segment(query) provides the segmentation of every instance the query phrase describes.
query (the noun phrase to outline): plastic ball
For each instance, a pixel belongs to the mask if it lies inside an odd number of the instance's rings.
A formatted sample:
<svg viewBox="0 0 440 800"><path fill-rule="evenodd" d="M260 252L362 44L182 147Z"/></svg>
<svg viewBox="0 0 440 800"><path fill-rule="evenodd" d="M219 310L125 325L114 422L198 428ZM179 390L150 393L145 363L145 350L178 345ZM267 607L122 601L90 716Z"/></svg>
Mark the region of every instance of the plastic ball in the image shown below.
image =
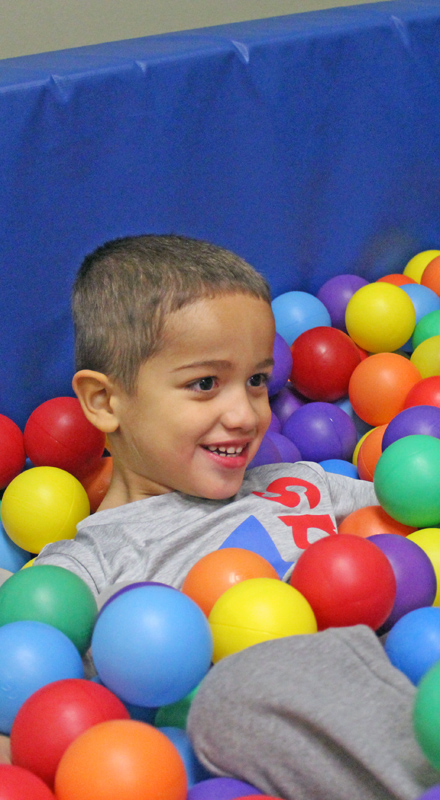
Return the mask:
<svg viewBox="0 0 440 800"><path fill-rule="evenodd" d="M252 468L281 462L281 457L277 448L271 436L267 432L264 436L257 452L253 458L248 464L247 469L252 469Z"/></svg>
<svg viewBox="0 0 440 800"><path fill-rule="evenodd" d="M433 604L435 606L440 606L440 528L426 528L417 530L408 535L408 538L422 548L429 558L433 566L437 579L437 592Z"/></svg>
<svg viewBox="0 0 440 800"><path fill-rule="evenodd" d="M425 607L411 611L399 619L388 634L385 644L385 650L392 664L406 675L413 684L417 685L430 668L440 659L440 608Z"/></svg>
<svg viewBox="0 0 440 800"><path fill-rule="evenodd" d="M185 730L175 727L166 726L157 728L173 743L182 759L184 764L189 788L203 780L209 779L211 775L198 759L188 735Z"/></svg>
<svg viewBox="0 0 440 800"><path fill-rule="evenodd" d="M416 282L414 279L400 273L391 273L377 279L377 282L385 282L390 283L397 286L402 286L410 284L415 284Z"/></svg>
<svg viewBox="0 0 440 800"><path fill-rule="evenodd" d="M275 397L271 398L271 406L272 410L283 425L284 423L292 413L305 404L306 400L293 390L294 389L290 386L283 388Z"/></svg>
<svg viewBox="0 0 440 800"><path fill-rule="evenodd" d="M335 458L348 460L352 455L357 439L356 431L353 421L345 412L332 403L314 402L303 406L288 418L282 429L282 434L291 440L298 448L304 460L315 461L319 462L328 459Z"/></svg>
<svg viewBox="0 0 440 800"><path fill-rule="evenodd" d="M380 425L372 430L361 445L358 452L357 461L357 466L360 479L369 481L373 481L375 469L378 461L382 453L382 443L384 434L387 427L386 425Z"/></svg>
<svg viewBox="0 0 440 800"><path fill-rule="evenodd" d="M318 326L326 325L331 326L330 316L324 304L315 296L306 292L298 291L290 291L278 296L273 300L272 305L276 326L276 330L290 346L299 335L306 330Z"/></svg>
<svg viewBox="0 0 440 800"><path fill-rule="evenodd" d="M44 402L32 412L25 427L24 438L26 452L34 466L53 466L67 471L78 477L95 466L103 454L105 443L105 434L98 430L86 419L78 399L71 397L57 397Z"/></svg>
<svg viewBox="0 0 440 800"><path fill-rule="evenodd" d="M390 562L396 579L396 595L393 607L387 619L380 629L381 633L388 632L401 617L415 609L432 605L436 595L437 587L437 580L433 565L425 552L416 544L404 536L397 536L390 534L383 533L371 536L371 541L382 550Z"/></svg>
<svg viewBox="0 0 440 800"><path fill-rule="evenodd" d="M26 458L23 435L20 429L12 420L5 416L0 414L0 490L5 488L23 469L25 465Z"/></svg>
<svg viewBox="0 0 440 800"><path fill-rule="evenodd" d="M416 347L411 356L411 361L419 371L422 378L427 378L440 375L440 334L424 340Z"/></svg>
<svg viewBox="0 0 440 800"><path fill-rule="evenodd" d="M55 796L41 779L19 766L0 764L0 796L1 800L55 800Z"/></svg>
<svg viewBox="0 0 440 800"><path fill-rule="evenodd" d="M438 255L428 263L422 274L421 280L421 284L431 290L438 295L440 295L440 255Z"/></svg>
<svg viewBox="0 0 440 800"><path fill-rule="evenodd" d="M340 534L335 536L329 536L314 542L301 554L293 569L290 579L291 585L298 589L309 602L315 614L319 631L328 628L364 624L376 630L385 622L392 610L396 594L396 582L393 570L388 559L372 542L360 537L347 534Z"/></svg>
<svg viewBox="0 0 440 800"><path fill-rule="evenodd" d="M132 720L110 720L91 727L74 740L62 757L55 777L55 791L57 800L159 800L187 800L187 782L184 764L176 748L164 734L146 723Z"/></svg>
<svg viewBox="0 0 440 800"><path fill-rule="evenodd" d="M440 711L440 664L438 660L425 674L420 682L416 693L413 711L413 723L415 736L422 751L433 767L440 770L440 732L438 722Z"/></svg>
<svg viewBox="0 0 440 800"><path fill-rule="evenodd" d="M182 585L182 592L192 598L208 617L214 604L223 593L232 586L244 580L262 577L278 579L278 574L272 565L265 559L256 553L245 549L232 547L217 550L202 557L189 571Z"/></svg>
<svg viewBox="0 0 440 800"><path fill-rule="evenodd" d="M418 528L434 527L440 523L440 440L431 436L411 435L393 442L382 454L377 464L374 477L374 486L379 502L388 514L403 524L412 525Z"/></svg>
<svg viewBox="0 0 440 800"><path fill-rule="evenodd" d="M440 784L436 784L436 785L432 787L417 798L417 800L440 800Z"/></svg>
<svg viewBox="0 0 440 800"><path fill-rule="evenodd" d="M54 467L35 467L20 474L9 484L3 496L1 507L1 518L5 529L10 538L20 547L32 553L38 553L46 544L63 539L75 538L77 523L89 515L90 507L86 491L78 480L68 472Z"/></svg>
<svg viewBox="0 0 440 800"><path fill-rule="evenodd" d="M397 350L407 341L414 331L416 320L416 315L414 306L407 294L399 287L386 283L379 283L375 282L363 287L357 291L349 301L346 311L346 326L349 336L361 347L370 352L377 353Z"/></svg>
<svg viewBox="0 0 440 800"><path fill-rule="evenodd" d="M420 434L440 438L440 408L427 405L418 405L404 410L394 417L386 427L382 442L382 450L384 450L391 444L404 436Z"/></svg>
<svg viewBox="0 0 440 800"><path fill-rule="evenodd" d="M420 283L422 278L423 273L428 264L436 257L440 255L440 250L431 249L431 250L422 251L411 258L404 268L403 273L405 276L410 277L418 283Z"/></svg>
<svg viewBox="0 0 440 800"><path fill-rule="evenodd" d="M405 399L403 409L418 405L430 405L440 407L440 376L433 376L433 377L422 379L411 388Z"/></svg>
<svg viewBox="0 0 440 800"><path fill-rule="evenodd" d="M43 686L54 681L66 678L83 678L84 674L80 654L68 637L58 630L47 624L35 621L20 621L3 625L0 629L0 651L2 655L0 662L0 732L9 734L14 720L20 707L29 696Z"/></svg>
<svg viewBox="0 0 440 800"><path fill-rule="evenodd" d="M356 291L368 283L365 279L357 275L351 274L343 274L332 277L322 285L317 294L318 299L324 304L330 315L332 326L345 332L345 315L348 302Z"/></svg>
<svg viewBox="0 0 440 800"><path fill-rule="evenodd" d="M271 412L271 416L269 426L267 430L267 433L280 433L281 431L282 426L280 421L276 415L272 410Z"/></svg>
<svg viewBox="0 0 440 800"><path fill-rule="evenodd" d="M196 603L184 594L168 587L152 585L137 587L118 596L101 611L96 623L92 639L93 658L98 675L106 686L125 701L141 706L156 707L174 702L182 698L200 682L210 667L212 651L212 637L206 617Z"/></svg>
<svg viewBox="0 0 440 800"><path fill-rule="evenodd" d="M172 726L186 730L188 714L195 696L199 688L199 685L193 689L183 698L173 703L159 707L156 711L154 717L154 725L158 727Z"/></svg>
<svg viewBox="0 0 440 800"><path fill-rule="evenodd" d="M403 351L410 352L413 350L413 338L417 325L424 317L430 313L440 309L440 298L432 291L426 287L416 283L401 287L403 291L409 296L414 306L416 314L416 324L412 336L402 347Z"/></svg>
<svg viewBox="0 0 440 800"><path fill-rule="evenodd" d="M368 538L377 534L390 534L403 536L407 536L417 529L412 526L408 526L398 522L388 515L380 505L370 505L356 510L347 515L343 521L338 525L338 532L360 536L364 538Z"/></svg>
<svg viewBox="0 0 440 800"><path fill-rule="evenodd" d="M275 395L286 385L291 371L292 363L292 359L290 347L280 334L276 332L275 337L273 351L274 364L272 373L268 385L268 392L269 396Z"/></svg>
<svg viewBox="0 0 440 800"><path fill-rule="evenodd" d="M357 467L353 464L345 460L339 459L326 459L328 460L321 461L320 464L326 472L329 472L335 474L339 474L356 479L360 478L359 477Z"/></svg>
<svg viewBox="0 0 440 800"><path fill-rule="evenodd" d="M302 456L297 446L288 438L280 433L276 433L270 432L268 435L276 447L279 454L281 463L293 463L302 460Z"/></svg>
<svg viewBox="0 0 440 800"><path fill-rule="evenodd" d="M97 614L97 605L93 593L83 580L68 570L54 565L41 565L37 568L22 570L10 577L0 588L0 626L21 620L35 620L49 624L61 631L72 641L81 654L84 654L90 645L92 633Z"/></svg>
<svg viewBox="0 0 440 800"><path fill-rule="evenodd" d="M440 309L429 312L423 316L416 325L412 339L412 344L414 350L424 341L434 336L440 335Z"/></svg>
<svg viewBox="0 0 440 800"><path fill-rule="evenodd" d="M371 428L365 432L359 439L357 443L353 452L352 461L353 465L357 466L358 455L359 453L360 448L368 435L375 429Z"/></svg>
<svg viewBox="0 0 440 800"><path fill-rule="evenodd" d="M111 456L107 456L100 459L96 467L87 473L87 475L81 478L81 483L85 489L90 503L90 513L95 513L106 495L109 488L112 476L113 466L113 460Z"/></svg>
<svg viewBox="0 0 440 800"><path fill-rule="evenodd" d="M355 368L350 379L349 388L349 398L355 412L362 420L375 427L388 423L395 415L401 411L408 393L421 379L420 373L416 366L404 356L393 353L378 353L368 357Z"/></svg>
<svg viewBox="0 0 440 800"><path fill-rule="evenodd" d="M91 726L110 719L129 719L129 714L123 703L104 686L84 679L65 679L48 684L35 692L23 703L16 716L11 731L11 757L13 763L26 769L37 775L52 788L59 761L69 745L81 734Z"/></svg>
<svg viewBox="0 0 440 800"><path fill-rule="evenodd" d="M310 400L332 402L341 398L348 393L348 385L352 372L361 361L359 350L352 340L342 331L335 328L320 326L306 331L296 338L291 348L292 356L292 367L290 379L295 389Z"/></svg>
<svg viewBox="0 0 440 800"><path fill-rule="evenodd" d="M192 787L188 793L187 800L237 800L250 793L262 797L262 793L255 787L243 781L233 778L222 777L218 778L214 777L201 782Z"/></svg>
<svg viewBox="0 0 440 800"><path fill-rule="evenodd" d="M110 603L122 594L135 588L149 586L162 586L168 588L174 588L162 582L150 581L128 581L124 582L117 582L107 587L98 595L97 602L100 615L106 607Z"/></svg>
<svg viewBox="0 0 440 800"><path fill-rule="evenodd" d="M212 608L209 619L214 641L213 663L229 655L261 642L292 635L316 632L316 620L309 603L301 593L282 581L269 578L253 578L236 584L223 593Z"/></svg>
<svg viewBox="0 0 440 800"><path fill-rule="evenodd" d="M19 570L29 561L30 557L29 552L24 550L16 545L7 534L2 523L0 521L0 568L8 570L14 573Z"/></svg>

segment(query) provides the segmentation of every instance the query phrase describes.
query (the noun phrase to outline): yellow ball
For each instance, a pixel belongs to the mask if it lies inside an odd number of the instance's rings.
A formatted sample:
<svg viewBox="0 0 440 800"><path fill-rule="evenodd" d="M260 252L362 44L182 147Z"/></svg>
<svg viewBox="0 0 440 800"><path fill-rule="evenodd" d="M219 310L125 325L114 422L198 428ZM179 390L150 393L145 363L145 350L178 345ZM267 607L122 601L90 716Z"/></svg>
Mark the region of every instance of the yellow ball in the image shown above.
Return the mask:
<svg viewBox="0 0 440 800"><path fill-rule="evenodd" d="M353 453L352 460L353 465L357 466L358 457L360 448L363 443L367 437L374 429L375 428L372 428L365 433L364 433L357 443Z"/></svg>
<svg viewBox="0 0 440 800"><path fill-rule="evenodd" d="M440 375L440 334L424 340L416 347L411 356L411 360L420 372L422 379Z"/></svg>
<svg viewBox="0 0 440 800"><path fill-rule="evenodd" d="M37 557L34 557L25 563L21 569L22 570L32 567L34 565L35 559Z"/></svg>
<svg viewBox="0 0 440 800"><path fill-rule="evenodd" d="M387 352L393 352L406 343L413 333L416 322L416 315L413 303L410 298L400 287L383 282L369 284L360 288L350 299L347 305L345 319L347 331L351 338L361 347L372 353Z"/></svg>
<svg viewBox="0 0 440 800"><path fill-rule="evenodd" d="M77 523L89 515L90 506L87 494L80 482L71 474L58 468L42 466L33 468L21 473L9 484L4 493L1 506L1 518L6 532L13 542L23 549L32 553L38 553L46 544L63 539L71 539L75 537Z"/></svg>
<svg viewBox="0 0 440 800"><path fill-rule="evenodd" d="M430 560L433 566L437 580L437 592L433 604L435 606L440 606L440 528L424 528L408 535L407 538L417 544L426 554Z"/></svg>
<svg viewBox="0 0 440 800"><path fill-rule="evenodd" d="M318 629L315 616L310 605L303 595L291 586L279 580L270 578L253 578L234 585L221 595L213 607L209 616L209 621L214 641L213 660L214 664L224 657L261 642L297 634L315 633Z"/></svg>
<svg viewBox="0 0 440 800"><path fill-rule="evenodd" d="M428 251L423 251L417 254L408 262L403 271L404 275L415 280L417 283L421 283L421 279L426 266L435 258L440 254L440 250L426 250Z"/></svg>

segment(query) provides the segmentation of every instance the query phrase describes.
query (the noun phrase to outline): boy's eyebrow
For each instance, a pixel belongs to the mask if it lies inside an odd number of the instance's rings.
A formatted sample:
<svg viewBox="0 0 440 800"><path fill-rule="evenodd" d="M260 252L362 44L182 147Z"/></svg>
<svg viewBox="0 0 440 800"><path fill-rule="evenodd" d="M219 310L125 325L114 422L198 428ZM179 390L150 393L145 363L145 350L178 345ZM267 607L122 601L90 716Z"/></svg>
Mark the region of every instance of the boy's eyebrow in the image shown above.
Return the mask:
<svg viewBox="0 0 440 800"><path fill-rule="evenodd" d="M205 360L201 361L193 362L177 367L174 372L192 368L213 368L211 369L227 368L231 366L231 362L226 360ZM268 368L274 365L274 359L270 357L258 363L255 368L257 370Z"/></svg>

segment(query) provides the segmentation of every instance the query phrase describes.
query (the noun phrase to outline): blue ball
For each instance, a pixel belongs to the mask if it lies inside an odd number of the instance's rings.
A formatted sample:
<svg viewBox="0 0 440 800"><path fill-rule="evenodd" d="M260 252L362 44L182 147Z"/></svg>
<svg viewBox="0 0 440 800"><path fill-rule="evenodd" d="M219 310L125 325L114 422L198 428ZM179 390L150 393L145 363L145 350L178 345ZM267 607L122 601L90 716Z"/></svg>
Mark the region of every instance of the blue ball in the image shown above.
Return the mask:
<svg viewBox="0 0 440 800"><path fill-rule="evenodd" d="M271 304L275 319L276 330L290 347L296 338L305 331L318 326L331 326L330 314L324 304L315 296L306 292L298 291L290 291L276 297Z"/></svg>
<svg viewBox="0 0 440 800"><path fill-rule="evenodd" d="M28 697L44 685L59 680L71 678L85 678L80 654L69 638L59 630L45 623L34 621L18 621L6 624L0 628L0 733L9 734L17 712Z"/></svg>
<svg viewBox="0 0 440 800"><path fill-rule="evenodd" d="M212 775L201 763L198 759L188 735L185 731L180 728L167 726L158 728L174 745L178 751L184 764L188 782L188 788L201 781L209 779Z"/></svg>
<svg viewBox="0 0 440 800"><path fill-rule="evenodd" d="M204 614L193 600L173 588L155 585L148 585L134 588L121 594L104 608L97 620L92 639L92 649L95 666L99 676L104 684L125 702L138 706L157 707L177 702L192 690L202 679L210 667L213 646L211 630Z"/></svg>
<svg viewBox="0 0 440 800"><path fill-rule="evenodd" d="M7 534L2 523L0 521L0 568L6 569L14 573L20 570L31 558L30 553L17 546L10 538Z"/></svg>
<svg viewBox="0 0 440 800"><path fill-rule="evenodd" d="M440 608L429 606L413 610L401 617L394 625L388 634L385 644L385 649L392 664L406 675L416 685L435 662L440 660Z"/></svg>
<svg viewBox="0 0 440 800"><path fill-rule="evenodd" d="M357 467L351 462L341 459L327 459L320 462L320 464L326 472L344 475L355 479L359 478Z"/></svg>
<svg viewBox="0 0 440 800"><path fill-rule="evenodd" d="M410 298L414 306L416 314L416 325L426 314L440 309L440 299L434 291L423 285L417 283L413 284L405 284L400 287ZM401 348L405 352L413 352L412 336Z"/></svg>

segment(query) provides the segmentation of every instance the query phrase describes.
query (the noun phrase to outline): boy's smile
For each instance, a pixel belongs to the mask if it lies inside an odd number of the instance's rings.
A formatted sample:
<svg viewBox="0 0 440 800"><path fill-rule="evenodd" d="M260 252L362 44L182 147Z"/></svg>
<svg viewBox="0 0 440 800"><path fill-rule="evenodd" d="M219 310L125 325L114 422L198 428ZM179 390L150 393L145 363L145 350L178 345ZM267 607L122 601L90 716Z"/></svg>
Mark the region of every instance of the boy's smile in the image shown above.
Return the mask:
<svg viewBox="0 0 440 800"><path fill-rule="evenodd" d="M162 345L158 353L146 361L140 368L136 393L129 396L120 390L112 399L119 426L112 436L112 453L114 461L114 487L127 493L126 502L174 490L209 499L223 499L233 496L240 488L246 467L257 451L270 420L266 383L273 364L274 321L270 304L253 296L240 293L199 300L170 315L166 321Z"/></svg>

